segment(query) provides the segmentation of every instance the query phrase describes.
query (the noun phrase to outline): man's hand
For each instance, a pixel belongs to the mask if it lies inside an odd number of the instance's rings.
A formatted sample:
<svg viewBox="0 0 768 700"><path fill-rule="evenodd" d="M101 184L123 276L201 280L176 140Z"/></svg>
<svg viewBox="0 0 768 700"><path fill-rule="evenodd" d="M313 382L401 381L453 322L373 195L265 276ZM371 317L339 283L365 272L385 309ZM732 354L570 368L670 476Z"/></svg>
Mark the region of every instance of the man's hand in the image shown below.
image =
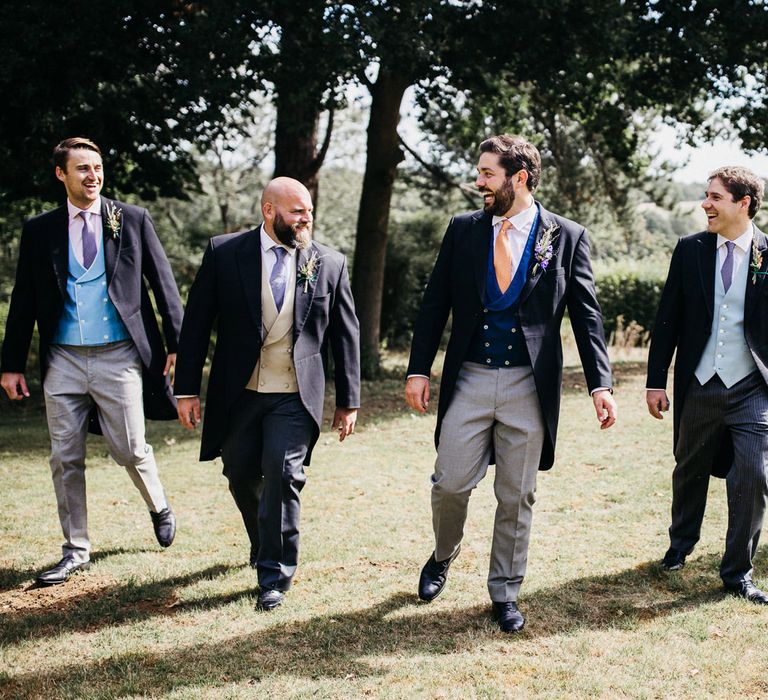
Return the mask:
<svg viewBox="0 0 768 700"><path fill-rule="evenodd" d="M415 410L421 413L425 413L428 408L430 395L429 378L418 376L413 376L407 379L405 390L405 398L408 405Z"/></svg>
<svg viewBox="0 0 768 700"><path fill-rule="evenodd" d="M662 412L668 411L670 407L670 402L665 390L655 389L650 389L646 391L646 400L649 412L655 419L663 419Z"/></svg>
<svg viewBox="0 0 768 700"><path fill-rule="evenodd" d="M606 390L600 390L593 393L592 397L601 430L609 428L616 422L617 412L617 405L610 391Z"/></svg>
<svg viewBox="0 0 768 700"><path fill-rule="evenodd" d="M3 388L11 400L19 400L30 396L26 383L24 373L3 372L0 376L0 384Z"/></svg>
<svg viewBox="0 0 768 700"><path fill-rule="evenodd" d="M189 398L179 398L177 401L177 410L180 422L185 428L194 429L201 420L200 401L199 397L193 397Z"/></svg>
<svg viewBox="0 0 768 700"><path fill-rule="evenodd" d="M168 353L165 367L163 372L163 376L168 376L171 371L175 365L176 359L176 353Z"/></svg>
<svg viewBox="0 0 768 700"><path fill-rule="evenodd" d="M340 408L336 407L331 428L339 430L339 442L343 441L348 436L354 433L354 429L357 418L358 409Z"/></svg>

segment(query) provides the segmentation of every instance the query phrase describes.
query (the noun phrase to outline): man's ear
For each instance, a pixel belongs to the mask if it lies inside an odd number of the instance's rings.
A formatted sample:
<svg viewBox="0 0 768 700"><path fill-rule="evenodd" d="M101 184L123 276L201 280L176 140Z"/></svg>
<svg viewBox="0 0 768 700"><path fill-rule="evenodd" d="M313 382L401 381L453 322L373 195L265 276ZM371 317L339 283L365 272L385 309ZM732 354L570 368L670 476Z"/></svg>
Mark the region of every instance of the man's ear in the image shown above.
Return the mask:
<svg viewBox="0 0 768 700"><path fill-rule="evenodd" d="M64 181L66 174L59 166L56 166L55 171L56 178L60 180L60 181Z"/></svg>

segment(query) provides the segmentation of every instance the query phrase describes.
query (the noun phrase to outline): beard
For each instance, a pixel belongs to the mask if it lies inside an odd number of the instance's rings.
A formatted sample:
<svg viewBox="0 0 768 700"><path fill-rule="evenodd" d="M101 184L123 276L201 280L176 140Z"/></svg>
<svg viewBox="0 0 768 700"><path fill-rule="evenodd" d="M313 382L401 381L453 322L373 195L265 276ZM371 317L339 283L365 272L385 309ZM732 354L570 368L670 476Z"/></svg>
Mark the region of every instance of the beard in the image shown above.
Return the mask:
<svg viewBox="0 0 768 700"><path fill-rule="evenodd" d="M273 225L273 231L280 242L287 247L294 248L301 250L308 248L312 239L312 223L305 224L299 223L292 225L287 224L280 214L276 213Z"/></svg>
<svg viewBox="0 0 768 700"><path fill-rule="evenodd" d="M494 199L492 203L484 206L484 211L492 215L502 216L512 208L515 200L515 195L512 178L506 178L504 182L498 190L494 192L486 189L482 191L483 194L490 193L494 195Z"/></svg>

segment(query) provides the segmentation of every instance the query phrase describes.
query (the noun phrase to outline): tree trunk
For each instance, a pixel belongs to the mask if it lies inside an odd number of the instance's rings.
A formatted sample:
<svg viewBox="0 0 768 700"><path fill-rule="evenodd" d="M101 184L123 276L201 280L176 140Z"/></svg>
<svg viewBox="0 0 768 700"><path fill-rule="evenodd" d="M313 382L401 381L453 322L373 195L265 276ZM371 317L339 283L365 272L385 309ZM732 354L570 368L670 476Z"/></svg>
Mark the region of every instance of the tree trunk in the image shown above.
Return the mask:
<svg viewBox="0 0 768 700"><path fill-rule="evenodd" d="M397 129L402 99L410 81L404 73L382 67L375 83L371 88L372 98L367 136L367 157L358 217L352 281L352 289L360 322L362 374L366 379L376 375L380 367L379 342L386 250L390 207L397 167L404 157L400 149Z"/></svg>
<svg viewBox="0 0 768 700"><path fill-rule="evenodd" d="M296 93L291 93L289 88L289 94L285 96L278 94L276 101L277 111L275 134L275 162L274 177L283 176L291 177L303 183L310 192L315 203L318 195L318 176L319 166L316 162L317 156L317 129L320 112L316 101L297 99Z"/></svg>

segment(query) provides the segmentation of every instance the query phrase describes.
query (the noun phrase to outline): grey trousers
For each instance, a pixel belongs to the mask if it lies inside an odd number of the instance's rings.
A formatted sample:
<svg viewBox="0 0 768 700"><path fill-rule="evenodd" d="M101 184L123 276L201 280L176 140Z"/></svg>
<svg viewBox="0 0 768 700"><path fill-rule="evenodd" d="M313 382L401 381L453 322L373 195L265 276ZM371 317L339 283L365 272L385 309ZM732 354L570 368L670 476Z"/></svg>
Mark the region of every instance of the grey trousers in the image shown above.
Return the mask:
<svg viewBox="0 0 768 700"><path fill-rule="evenodd" d="M487 588L493 602L516 601L526 568L537 474L545 431L531 367L498 369L467 362L461 367L452 399L442 423L435 470L432 479L432 507L435 538L435 557L439 562L453 556L462 539L471 492L486 475L493 447L496 459L494 490L497 501Z"/></svg>
<svg viewBox="0 0 768 700"><path fill-rule="evenodd" d="M142 372L139 356L131 340L100 346L85 347L58 345L51 346L44 388L48 427L51 440L50 465L64 540L62 551L64 556L70 555L80 563L90 559L90 543L87 530L87 515L85 465L88 413L95 404L111 457L125 468L149 509L157 513L167 505L151 446L146 443L142 394Z"/></svg>
<svg viewBox="0 0 768 700"><path fill-rule="evenodd" d="M690 552L698 541L706 504L712 458L726 433L730 433L734 449L734 461L726 478L728 517L725 552L721 563L720 576L725 584L734 585L752 578L752 559L757 548L768 501L768 476L766 472L766 459L768 455L768 390L760 374L756 371L728 389L716 375L702 387L696 379L692 380L680 415L680 431L675 453L676 462L673 477L672 523L669 531L671 546L684 552Z"/></svg>

